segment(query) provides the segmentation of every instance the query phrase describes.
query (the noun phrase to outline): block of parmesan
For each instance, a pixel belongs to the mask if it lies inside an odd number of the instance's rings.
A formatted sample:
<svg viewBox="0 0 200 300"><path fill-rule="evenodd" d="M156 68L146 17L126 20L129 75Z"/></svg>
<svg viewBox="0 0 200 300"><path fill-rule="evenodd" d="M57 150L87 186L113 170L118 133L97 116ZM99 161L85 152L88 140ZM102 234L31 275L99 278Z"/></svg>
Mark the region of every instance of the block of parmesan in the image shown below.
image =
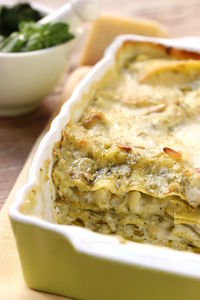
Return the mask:
<svg viewBox="0 0 200 300"><path fill-rule="evenodd" d="M83 52L80 59L80 65L92 65L96 63L103 55L104 51L107 47L113 40L117 36L121 34L135 34L148 36L161 37L167 37L168 33L165 27L154 21L148 20L144 20L124 17L112 15L113 16L105 15L98 18L92 25L89 31L89 33L84 46Z"/></svg>

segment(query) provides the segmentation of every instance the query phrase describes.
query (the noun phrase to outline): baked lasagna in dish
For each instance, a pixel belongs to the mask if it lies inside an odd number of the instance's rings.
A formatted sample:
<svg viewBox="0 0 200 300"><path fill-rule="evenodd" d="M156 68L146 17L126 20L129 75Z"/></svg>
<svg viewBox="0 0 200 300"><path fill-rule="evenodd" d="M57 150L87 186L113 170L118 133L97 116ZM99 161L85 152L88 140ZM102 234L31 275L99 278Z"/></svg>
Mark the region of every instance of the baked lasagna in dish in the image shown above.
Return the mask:
<svg viewBox="0 0 200 300"><path fill-rule="evenodd" d="M199 252L200 248L200 60L200 56L194 53L171 48L148 42L129 41L125 43L118 51L115 58L115 63L100 80L91 86L90 91L81 99L88 104L78 121L71 119L62 132L62 138L53 148L53 166L52 177L56 192L54 207L58 223L79 225L104 234L115 234L132 241L166 246L178 249Z"/></svg>

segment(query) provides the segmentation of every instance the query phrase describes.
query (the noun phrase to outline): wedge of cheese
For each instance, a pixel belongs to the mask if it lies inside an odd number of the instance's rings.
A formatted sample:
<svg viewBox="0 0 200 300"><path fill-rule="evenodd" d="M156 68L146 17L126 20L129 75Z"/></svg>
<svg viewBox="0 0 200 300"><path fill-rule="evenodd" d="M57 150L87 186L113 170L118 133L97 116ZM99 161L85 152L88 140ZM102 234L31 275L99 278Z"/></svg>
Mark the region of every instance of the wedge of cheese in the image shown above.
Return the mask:
<svg viewBox="0 0 200 300"><path fill-rule="evenodd" d="M89 31L88 37L87 37L83 52L81 56L80 63L82 65L92 65L102 58L104 51L107 47L113 40L117 36L123 34L135 34L148 36L161 37L167 37L168 33L166 29L161 25L153 21L121 17L122 16L113 16L105 15L100 17L94 22Z"/></svg>

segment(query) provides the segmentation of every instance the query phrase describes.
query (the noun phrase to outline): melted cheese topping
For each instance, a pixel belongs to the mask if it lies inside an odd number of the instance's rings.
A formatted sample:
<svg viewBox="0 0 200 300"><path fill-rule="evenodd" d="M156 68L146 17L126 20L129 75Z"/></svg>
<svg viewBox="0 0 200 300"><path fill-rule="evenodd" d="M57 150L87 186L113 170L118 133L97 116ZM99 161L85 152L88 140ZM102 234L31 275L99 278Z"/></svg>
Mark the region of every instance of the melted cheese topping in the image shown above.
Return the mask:
<svg viewBox="0 0 200 300"><path fill-rule="evenodd" d="M105 233L116 233L133 240L143 241L170 246L181 249L199 248L200 242L196 225L200 223L200 212L198 206L200 202L200 108L200 62L196 60L174 60L168 57L158 58L140 54L136 56L119 68L117 65L104 76L93 89L92 97L88 106L79 121L68 124L63 132L62 140L54 148L53 154L54 158L53 179L57 192L55 208L58 212L58 222L85 226L97 231Z"/></svg>

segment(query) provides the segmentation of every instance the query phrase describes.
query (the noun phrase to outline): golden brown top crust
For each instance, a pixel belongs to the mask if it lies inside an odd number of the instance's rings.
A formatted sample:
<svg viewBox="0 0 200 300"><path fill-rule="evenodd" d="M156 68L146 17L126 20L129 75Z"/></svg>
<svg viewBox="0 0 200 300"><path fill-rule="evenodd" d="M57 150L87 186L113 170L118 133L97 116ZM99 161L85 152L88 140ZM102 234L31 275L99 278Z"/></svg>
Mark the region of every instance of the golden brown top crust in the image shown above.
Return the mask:
<svg viewBox="0 0 200 300"><path fill-rule="evenodd" d="M177 59L190 59L199 60L200 58L200 53L199 53L192 51L180 49L178 49L174 47L167 46L157 43L148 42L132 41L125 41L116 54L116 59L117 61L121 52L124 56L124 52L127 51L128 48L132 48L142 47L147 49L151 48L151 51L155 53L160 53L160 55L170 58Z"/></svg>

